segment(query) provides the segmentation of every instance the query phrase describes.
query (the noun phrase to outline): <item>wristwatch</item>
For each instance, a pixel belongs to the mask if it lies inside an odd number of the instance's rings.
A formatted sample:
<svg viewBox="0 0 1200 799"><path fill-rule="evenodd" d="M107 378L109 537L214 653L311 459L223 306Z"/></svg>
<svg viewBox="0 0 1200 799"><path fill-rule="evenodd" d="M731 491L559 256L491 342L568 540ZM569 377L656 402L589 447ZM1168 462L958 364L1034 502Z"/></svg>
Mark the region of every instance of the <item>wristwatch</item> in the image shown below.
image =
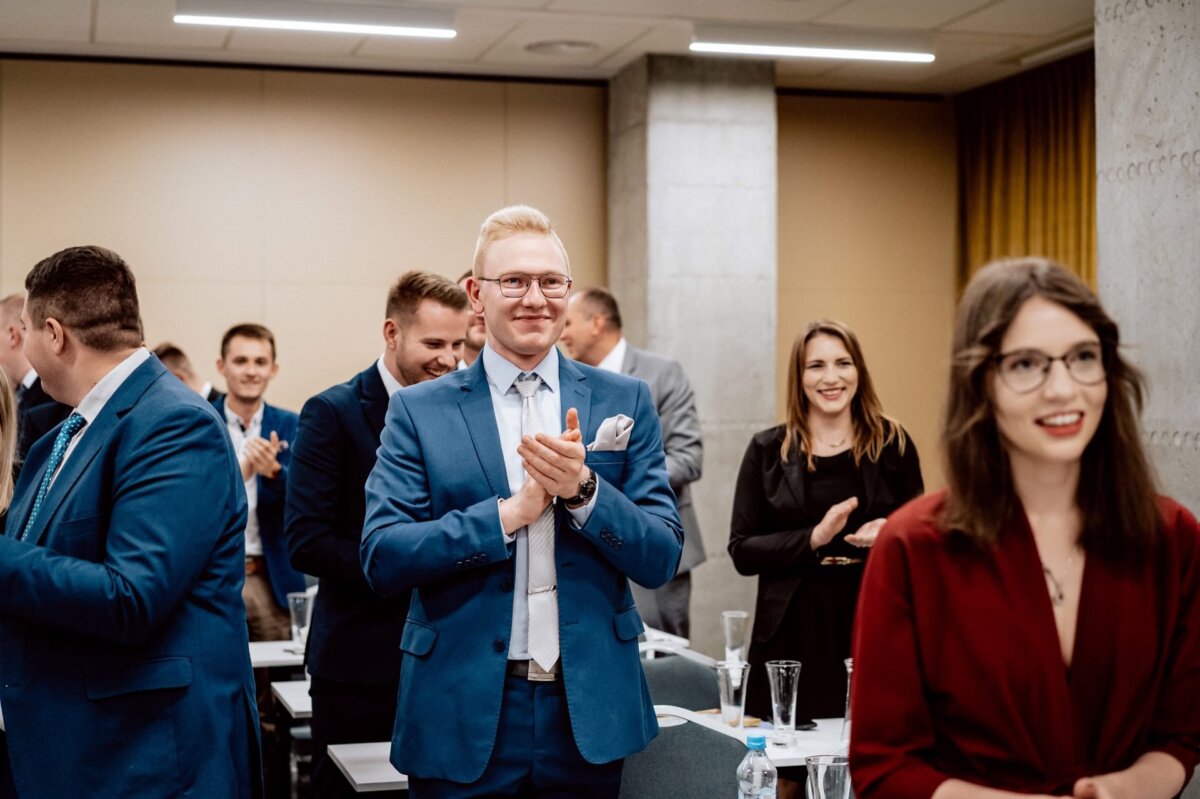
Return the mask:
<svg viewBox="0 0 1200 799"><path fill-rule="evenodd" d="M564 500L566 506L571 509L577 509L585 505L591 501L597 490L597 483L594 470L590 469L588 475L584 480L580 482L578 492L575 496L568 498Z"/></svg>

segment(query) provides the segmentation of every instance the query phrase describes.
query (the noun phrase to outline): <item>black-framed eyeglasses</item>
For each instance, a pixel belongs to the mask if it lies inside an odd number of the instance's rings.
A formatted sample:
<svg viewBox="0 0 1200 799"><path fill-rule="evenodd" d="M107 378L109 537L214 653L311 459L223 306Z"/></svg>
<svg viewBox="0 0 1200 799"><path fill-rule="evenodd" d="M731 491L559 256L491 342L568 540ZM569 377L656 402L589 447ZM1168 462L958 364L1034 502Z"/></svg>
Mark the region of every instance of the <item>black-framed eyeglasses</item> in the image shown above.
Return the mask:
<svg viewBox="0 0 1200 799"><path fill-rule="evenodd" d="M566 275L556 274L530 275L521 273L502 274L499 278L477 278L481 281L497 283L503 296L511 298L519 298L524 297L533 283L537 283L543 296L549 298L561 298L566 296L572 284L572 278Z"/></svg>
<svg viewBox="0 0 1200 799"><path fill-rule="evenodd" d="M1054 361L1062 361L1072 379L1082 385L1095 385L1104 381L1106 377L1103 348L1099 342L1086 342L1077 345L1061 356L1051 356L1037 349L1022 349L994 356L1000 378L1008 388L1017 393L1029 393L1041 387L1047 379Z"/></svg>

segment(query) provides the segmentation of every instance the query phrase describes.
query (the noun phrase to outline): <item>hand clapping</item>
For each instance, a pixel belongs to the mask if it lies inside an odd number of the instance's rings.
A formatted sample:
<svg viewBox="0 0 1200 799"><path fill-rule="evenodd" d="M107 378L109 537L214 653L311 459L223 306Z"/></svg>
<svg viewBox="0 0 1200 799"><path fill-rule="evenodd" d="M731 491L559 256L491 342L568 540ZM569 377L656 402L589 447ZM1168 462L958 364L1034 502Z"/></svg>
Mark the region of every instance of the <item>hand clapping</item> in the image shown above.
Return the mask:
<svg viewBox="0 0 1200 799"><path fill-rule="evenodd" d="M517 452L522 456L526 472L550 495L566 499L575 496L579 491L579 485L588 476L588 469L585 464L586 450L582 442L578 413L575 408L569 408L566 417L566 428L561 436L555 437L540 432L535 438L524 436Z"/></svg>

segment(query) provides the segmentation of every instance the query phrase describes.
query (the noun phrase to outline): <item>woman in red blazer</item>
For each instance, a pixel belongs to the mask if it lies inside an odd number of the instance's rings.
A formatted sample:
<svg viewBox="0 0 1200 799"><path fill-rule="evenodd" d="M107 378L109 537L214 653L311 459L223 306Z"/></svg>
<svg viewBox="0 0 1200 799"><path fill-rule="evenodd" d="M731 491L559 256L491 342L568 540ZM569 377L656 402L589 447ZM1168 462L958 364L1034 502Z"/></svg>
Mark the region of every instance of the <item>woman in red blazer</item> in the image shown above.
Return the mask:
<svg viewBox="0 0 1200 799"><path fill-rule="evenodd" d="M1200 757L1200 528L1190 513L1171 500L1157 497L1135 419L1142 400L1142 378L1118 353L1118 329L1083 282L1058 265L1037 258L991 264L976 275L964 294L955 325L952 369L943 438L949 487L904 506L883 527L864 578L856 633L851 766L859 799L1048 796L1106 799L1168 799L1179 794Z"/></svg>

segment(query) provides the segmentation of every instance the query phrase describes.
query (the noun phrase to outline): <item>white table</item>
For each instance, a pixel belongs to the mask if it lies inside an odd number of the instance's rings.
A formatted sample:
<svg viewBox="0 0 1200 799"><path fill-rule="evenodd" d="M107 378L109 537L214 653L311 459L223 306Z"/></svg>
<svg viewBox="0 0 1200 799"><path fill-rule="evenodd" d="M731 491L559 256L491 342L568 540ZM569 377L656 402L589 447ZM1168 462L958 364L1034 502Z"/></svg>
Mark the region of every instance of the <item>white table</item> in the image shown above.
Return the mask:
<svg viewBox="0 0 1200 799"><path fill-rule="evenodd" d="M699 724L744 742L748 733L763 731L768 737L767 754L773 764L779 767L805 766L805 758L814 755L846 753L846 743L840 740L842 719L817 719L817 730L796 732L796 744L786 747L775 746L771 741L771 731L757 728L731 728L721 721L719 715L701 714L674 706L655 705L657 715L676 717ZM330 745L327 752L357 792L370 792L404 790L408 785L407 777L396 770L389 762L391 743L386 741L369 743Z"/></svg>
<svg viewBox="0 0 1200 799"><path fill-rule="evenodd" d="M722 722L719 714L703 714L670 705L655 705L656 715L675 717L699 724L744 742L748 734L760 732L767 736L767 756L776 767L805 767L805 757L817 755L844 755L847 751L847 743L841 740L842 718L816 719L817 729L795 732L795 744L785 747L775 746L772 740L773 730L755 727L747 728L733 728Z"/></svg>
<svg viewBox="0 0 1200 799"><path fill-rule="evenodd" d="M290 715L294 719L300 720L312 718L312 700L309 694L310 682L306 680L294 680L296 681L273 682L271 686L273 693L281 705Z"/></svg>
<svg viewBox="0 0 1200 799"><path fill-rule="evenodd" d="M257 641L249 643L249 648L252 668L290 667L302 666L304 661L303 648L288 640L278 641Z"/></svg>
<svg viewBox="0 0 1200 799"><path fill-rule="evenodd" d="M366 743L330 745L327 750L330 757L345 776L356 792L371 792L407 790L408 780L406 776L395 769L389 761L391 741Z"/></svg>

